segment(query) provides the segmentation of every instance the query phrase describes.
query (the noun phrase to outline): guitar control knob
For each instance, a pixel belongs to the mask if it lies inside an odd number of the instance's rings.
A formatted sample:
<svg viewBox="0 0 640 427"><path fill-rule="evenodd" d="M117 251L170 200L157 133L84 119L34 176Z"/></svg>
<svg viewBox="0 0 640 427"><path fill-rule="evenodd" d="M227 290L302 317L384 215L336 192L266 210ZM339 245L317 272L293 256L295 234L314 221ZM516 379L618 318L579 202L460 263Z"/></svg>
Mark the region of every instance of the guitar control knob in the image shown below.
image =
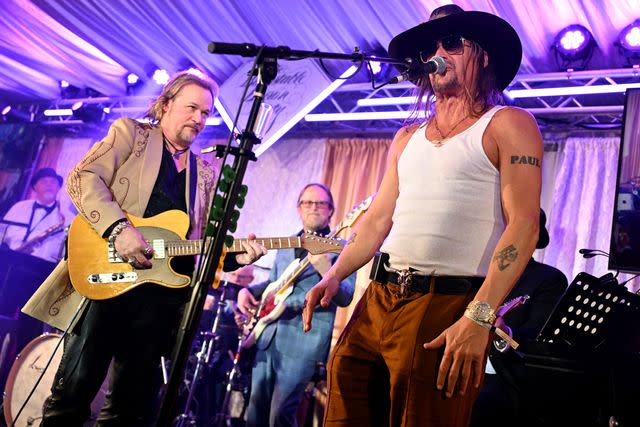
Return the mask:
<svg viewBox="0 0 640 427"><path fill-rule="evenodd" d="M124 273L120 273L119 275L119 279L122 279L120 280L124 279Z"/></svg>
<svg viewBox="0 0 640 427"><path fill-rule="evenodd" d="M118 279L118 275L115 273L113 273L111 279L114 281Z"/></svg>
<svg viewBox="0 0 640 427"><path fill-rule="evenodd" d="M94 283L97 283L99 279L99 275L98 274L94 274L90 276L90 281Z"/></svg>

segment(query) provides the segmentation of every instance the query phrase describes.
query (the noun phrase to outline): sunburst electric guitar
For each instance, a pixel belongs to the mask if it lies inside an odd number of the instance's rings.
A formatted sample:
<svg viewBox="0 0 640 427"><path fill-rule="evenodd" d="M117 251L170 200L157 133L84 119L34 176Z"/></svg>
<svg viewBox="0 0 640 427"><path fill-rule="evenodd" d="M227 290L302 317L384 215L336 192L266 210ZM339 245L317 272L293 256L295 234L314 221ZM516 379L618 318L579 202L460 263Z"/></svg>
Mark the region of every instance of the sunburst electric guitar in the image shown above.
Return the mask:
<svg viewBox="0 0 640 427"><path fill-rule="evenodd" d="M141 218L127 214L128 219L141 233L154 251L151 269L136 269L119 257L115 249L106 239L101 237L82 216L78 215L73 221L69 230L68 251L68 263L69 273L73 287L80 294L90 299L101 300L116 297L144 283L152 283L171 288L181 288L190 285L190 277L176 273L171 267L169 261L176 256L197 255L201 253L202 240L184 240L189 226L189 219L186 213L176 210L171 210L149 218ZM311 234L304 234L298 237L257 238L256 241L268 249L303 248L314 254L330 252L339 253L343 245L339 240L325 238ZM241 245L248 239L235 239L232 246L227 249L227 253L245 252Z"/></svg>
<svg viewBox="0 0 640 427"><path fill-rule="evenodd" d="M249 348L253 346L266 327L280 317L286 308L286 300L293 292L295 279L303 272L310 262L308 256L304 260L294 259L276 281L270 283L263 293L258 307L255 311L254 315L246 324L243 329L242 348ZM367 198L346 215L344 219L328 237L332 241L343 230L347 228L353 227L369 207L373 199L374 195ZM342 249L342 245L340 245L338 252Z"/></svg>

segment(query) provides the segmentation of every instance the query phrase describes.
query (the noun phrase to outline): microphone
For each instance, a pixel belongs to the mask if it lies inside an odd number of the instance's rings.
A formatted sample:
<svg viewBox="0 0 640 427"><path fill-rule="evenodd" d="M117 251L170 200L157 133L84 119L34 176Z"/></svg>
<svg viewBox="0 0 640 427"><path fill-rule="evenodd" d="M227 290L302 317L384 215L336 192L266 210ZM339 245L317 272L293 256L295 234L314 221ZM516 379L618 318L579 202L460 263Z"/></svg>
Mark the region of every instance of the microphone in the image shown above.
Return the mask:
<svg viewBox="0 0 640 427"><path fill-rule="evenodd" d="M424 69L427 73L432 74L432 73L439 74L444 74L446 67L446 62L441 56L435 56L425 63Z"/></svg>
<svg viewBox="0 0 640 427"><path fill-rule="evenodd" d="M446 62L441 56L435 56L424 64L424 67L420 67L416 62L409 60L409 69L406 71L390 79L387 84L396 84L407 80L414 81L424 72L431 74L443 74L446 69Z"/></svg>

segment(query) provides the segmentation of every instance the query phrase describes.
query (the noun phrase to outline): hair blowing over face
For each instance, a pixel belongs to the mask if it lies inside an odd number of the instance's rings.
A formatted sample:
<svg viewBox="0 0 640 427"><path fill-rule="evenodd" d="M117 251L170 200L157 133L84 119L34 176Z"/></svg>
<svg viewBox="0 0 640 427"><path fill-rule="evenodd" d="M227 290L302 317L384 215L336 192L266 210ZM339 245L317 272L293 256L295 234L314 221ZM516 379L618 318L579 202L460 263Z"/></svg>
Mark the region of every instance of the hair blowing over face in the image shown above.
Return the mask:
<svg viewBox="0 0 640 427"><path fill-rule="evenodd" d="M212 99L216 99L219 92L218 86L214 81L191 74L186 72L182 72L174 76L164 87L159 97L155 100L146 113L145 117L156 123L160 121L164 114L164 108L170 100L174 99L184 87L193 84L197 85L209 91L212 95Z"/></svg>
<svg viewBox="0 0 640 427"><path fill-rule="evenodd" d="M485 52L479 44L473 41L469 40L472 60L468 66L475 68L475 77L476 83L475 88L464 87L470 115L478 116L492 106L505 104L504 98L501 91L498 88L495 74L490 55L488 66L484 68L484 54ZM422 73L416 83L416 88L414 92L417 98L417 102L413 105L411 114L408 120L408 124L414 123L420 121L419 114L423 109L435 113L435 103L433 99L434 92L429 77L428 73ZM421 101L426 97L426 102Z"/></svg>

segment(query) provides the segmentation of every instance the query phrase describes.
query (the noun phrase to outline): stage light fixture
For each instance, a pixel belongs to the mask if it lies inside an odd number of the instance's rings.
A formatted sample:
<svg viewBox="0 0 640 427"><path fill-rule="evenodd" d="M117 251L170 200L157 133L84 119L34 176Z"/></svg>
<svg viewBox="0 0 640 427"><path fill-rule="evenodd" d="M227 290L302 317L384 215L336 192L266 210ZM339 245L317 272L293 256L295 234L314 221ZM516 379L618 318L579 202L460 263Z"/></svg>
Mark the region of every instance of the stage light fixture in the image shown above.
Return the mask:
<svg viewBox="0 0 640 427"><path fill-rule="evenodd" d="M640 65L640 19L636 19L635 21L623 29L618 36L618 40L614 43L618 48L620 53L626 60L628 66Z"/></svg>
<svg viewBox="0 0 640 427"><path fill-rule="evenodd" d="M152 77L156 84L163 86L167 84L170 78L169 73L164 69L156 69L153 73Z"/></svg>
<svg viewBox="0 0 640 427"><path fill-rule="evenodd" d="M574 69L574 70L585 69L591 57L596 46L596 43L591 33L586 27L577 24L568 26L558 33L553 43L552 50L555 54L555 58L558 65L561 70Z"/></svg>
<svg viewBox="0 0 640 427"><path fill-rule="evenodd" d="M139 76L134 73L129 73L127 76L127 84L130 85L134 85L139 82Z"/></svg>
<svg viewBox="0 0 640 427"><path fill-rule="evenodd" d="M68 81L64 80L60 80L59 83L60 88L66 88L70 86L68 85L70 85Z"/></svg>
<svg viewBox="0 0 640 427"><path fill-rule="evenodd" d="M1 114L4 116L5 116L11 111L12 107L9 105L8 105L4 107Z"/></svg>
<svg viewBox="0 0 640 427"><path fill-rule="evenodd" d="M64 80L59 81L60 93L62 99L70 99L77 98L82 96L80 88L75 86Z"/></svg>

